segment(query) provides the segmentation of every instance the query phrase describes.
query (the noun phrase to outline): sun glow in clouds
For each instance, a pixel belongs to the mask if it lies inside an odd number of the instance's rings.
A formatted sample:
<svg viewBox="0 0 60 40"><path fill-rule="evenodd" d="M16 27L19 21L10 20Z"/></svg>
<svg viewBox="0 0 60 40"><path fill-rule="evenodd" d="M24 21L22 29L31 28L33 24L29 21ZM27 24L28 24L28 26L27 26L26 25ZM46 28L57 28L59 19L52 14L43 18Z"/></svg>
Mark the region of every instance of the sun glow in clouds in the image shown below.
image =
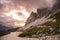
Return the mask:
<svg viewBox="0 0 60 40"><path fill-rule="evenodd" d="M11 17L12 19L13 21L13 19L16 20L16 22L14 24L17 26L24 26L26 21L29 16L29 14L23 6L21 6L20 9L16 10L16 9L9 10L7 13L3 14L8 17ZM19 23L21 22L18 23L17 21L24 21L24 23Z"/></svg>
<svg viewBox="0 0 60 40"><path fill-rule="evenodd" d="M1 24L4 24L10 26L11 25L15 27L15 25L18 26L24 26L27 19L30 15L30 14L32 11L36 12L37 8L48 8L46 7L51 8L52 8L55 3L56 0L0 0L0 20ZM15 24L15 22L16 22L16 23Z"/></svg>
<svg viewBox="0 0 60 40"><path fill-rule="evenodd" d="M15 24L14 22L15 26L24 26L25 24L26 23L15 22Z"/></svg>

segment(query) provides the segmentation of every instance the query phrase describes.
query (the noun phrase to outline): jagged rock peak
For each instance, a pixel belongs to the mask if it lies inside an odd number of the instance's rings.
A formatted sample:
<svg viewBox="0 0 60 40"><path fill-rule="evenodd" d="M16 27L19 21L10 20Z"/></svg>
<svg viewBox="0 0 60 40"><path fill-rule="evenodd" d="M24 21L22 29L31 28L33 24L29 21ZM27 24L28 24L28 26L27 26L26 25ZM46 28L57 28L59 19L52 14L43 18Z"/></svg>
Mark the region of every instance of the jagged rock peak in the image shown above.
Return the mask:
<svg viewBox="0 0 60 40"><path fill-rule="evenodd" d="M26 25L30 23L31 22L35 21L37 18L37 13L32 12L30 16L27 20Z"/></svg>

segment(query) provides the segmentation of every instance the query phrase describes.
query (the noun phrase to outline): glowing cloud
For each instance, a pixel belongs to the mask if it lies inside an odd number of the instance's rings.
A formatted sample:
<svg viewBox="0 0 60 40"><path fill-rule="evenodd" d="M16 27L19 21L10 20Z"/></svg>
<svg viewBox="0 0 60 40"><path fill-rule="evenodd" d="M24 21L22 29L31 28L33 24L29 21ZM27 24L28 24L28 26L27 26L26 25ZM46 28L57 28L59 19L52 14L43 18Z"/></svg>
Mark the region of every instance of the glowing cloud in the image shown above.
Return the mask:
<svg viewBox="0 0 60 40"><path fill-rule="evenodd" d="M13 18L12 20L15 19L13 20L20 21L25 21L26 23L26 21L29 16L29 13L25 10L27 9L23 9L25 8L21 6L19 10L14 9L13 11L13 9L8 11L7 13L4 13L5 16ZM20 26L24 26L26 24L24 23L16 23L18 22L14 23L15 25ZM21 15L19 15L20 13ZM22 13L23 14L21 14L21 13Z"/></svg>
<svg viewBox="0 0 60 40"><path fill-rule="evenodd" d="M55 2L55 0L0 0L0 24L2 24L10 26L10 25L15 26L24 26L27 19L30 15L31 10L32 11L36 12L36 9L39 8L48 8L46 7L50 8L54 6L53 5Z"/></svg>

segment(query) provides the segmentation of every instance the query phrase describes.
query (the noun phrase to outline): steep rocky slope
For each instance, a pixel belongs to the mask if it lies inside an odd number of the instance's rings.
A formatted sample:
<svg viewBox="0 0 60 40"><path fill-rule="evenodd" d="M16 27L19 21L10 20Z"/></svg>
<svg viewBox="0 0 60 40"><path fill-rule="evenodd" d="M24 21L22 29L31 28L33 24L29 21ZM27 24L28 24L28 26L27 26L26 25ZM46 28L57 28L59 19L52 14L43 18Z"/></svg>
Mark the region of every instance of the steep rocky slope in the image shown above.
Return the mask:
<svg viewBox="0 0 60 40"><path fill-rule="evenodd" d="M60 0L57 0L57 3L54 4L52 8L44 8L40 9L40 8L37 9L37 13L32 12L29 18L27 19L25 27L32 26L34 26L35 24L35 26L39 24L45 23L46 22L48 17L51 15L53 15L56 11L60 9Z"/></svg>

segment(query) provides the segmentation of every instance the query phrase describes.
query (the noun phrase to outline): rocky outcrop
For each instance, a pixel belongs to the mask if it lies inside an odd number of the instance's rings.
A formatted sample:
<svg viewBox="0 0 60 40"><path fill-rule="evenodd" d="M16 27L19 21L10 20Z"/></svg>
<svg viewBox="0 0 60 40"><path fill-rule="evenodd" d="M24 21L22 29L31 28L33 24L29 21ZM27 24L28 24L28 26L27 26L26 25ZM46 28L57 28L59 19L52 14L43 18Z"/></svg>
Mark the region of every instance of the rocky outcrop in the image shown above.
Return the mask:
<svg viewBox="0 0 60 40"><path fill-rule="evenodd" d="M48 14L50 10L48 8L45 8L41 9L37 9L38 18L43 18L41 17L47 16L47 12Z"/></svg>
<svg viewBox="0 0 60 40"><path fill-rule="evenodd" d="M37 13L32 12L30 16L27 20L26 25L30 23L31 22L35 21L37 18Z"/></svg>
<svg viewBox="0 0 60 40"><path fill-rule="evenodd" d="M47 8L43 8L45 9L37 9L37 13L32 12L30 16L27 20L26 25L34 21L39 18L41 18L47 15L48 11L49 12Z"/></svg>

